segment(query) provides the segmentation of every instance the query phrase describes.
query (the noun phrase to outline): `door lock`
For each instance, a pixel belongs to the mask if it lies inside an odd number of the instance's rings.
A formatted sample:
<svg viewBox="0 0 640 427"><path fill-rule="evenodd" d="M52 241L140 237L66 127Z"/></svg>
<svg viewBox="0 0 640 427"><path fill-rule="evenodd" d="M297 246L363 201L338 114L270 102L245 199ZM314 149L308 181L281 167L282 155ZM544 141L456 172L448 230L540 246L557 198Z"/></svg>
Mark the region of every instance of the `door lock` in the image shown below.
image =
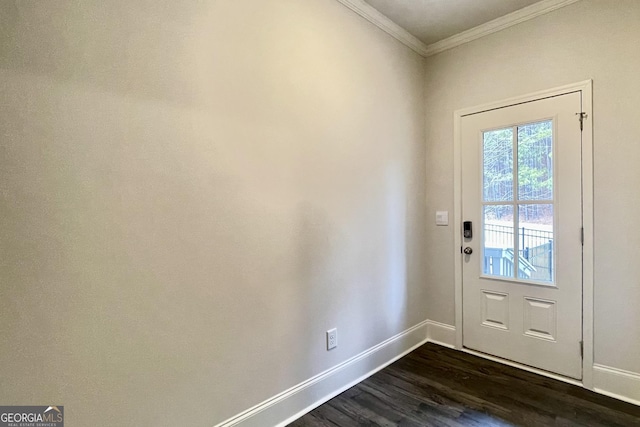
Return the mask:
<svg viewBox="0 0 640 427"><path fill-rule="evenodd" d="M463 237L467 239L471 239L473 235L472 230L472 222L470 221L464 221L463 224Z"/></svg>
<svg viewBox="0 0 640 427"><path fill-rule="evenodd" d="M465 247L463 251L464 253L468 255L472 254L473 251L471 247Z"/></svg>

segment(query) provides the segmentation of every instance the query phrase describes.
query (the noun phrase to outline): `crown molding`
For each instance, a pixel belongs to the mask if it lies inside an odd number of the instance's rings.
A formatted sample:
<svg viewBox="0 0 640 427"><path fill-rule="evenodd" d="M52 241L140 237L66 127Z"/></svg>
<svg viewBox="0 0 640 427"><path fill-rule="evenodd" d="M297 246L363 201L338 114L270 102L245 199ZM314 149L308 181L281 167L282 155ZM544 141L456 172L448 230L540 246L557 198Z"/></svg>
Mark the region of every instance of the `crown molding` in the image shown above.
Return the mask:
<svg viewBox="0 0 640 427"><path fill-rule="evenodd" d="M405 30L367 3L362 0L336 0L358 14L416 52L422 56L427 56L427 45Z"/></svg>
<svg viewBox="0 0 640 427"><path fill-rule="evenodd" d="M536 3L450 37L429 45L425 44L389 19L374 8L362 0L337 0L341 3L398 40L422 56L427 57L464 44L537 17L577 2L581 0L542 0Z"/></svg>
<svg viewBox="0 0 640 427"><path fill-rule="evenodd" d="M543 0L524 8L498 18L450 37L427 46L427 50L424 56L430 56L475 40L537 17L577 2L578 0Z"/></svg>

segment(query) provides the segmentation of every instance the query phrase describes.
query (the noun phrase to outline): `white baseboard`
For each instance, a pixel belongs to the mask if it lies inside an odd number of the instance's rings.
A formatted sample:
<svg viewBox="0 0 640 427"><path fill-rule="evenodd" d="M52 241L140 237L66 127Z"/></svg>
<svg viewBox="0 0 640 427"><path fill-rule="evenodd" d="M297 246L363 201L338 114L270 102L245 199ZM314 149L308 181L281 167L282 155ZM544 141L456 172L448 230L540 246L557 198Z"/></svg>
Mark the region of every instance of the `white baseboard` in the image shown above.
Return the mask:
<svg viewBox="0 0 640 427"><path fill-rule="evenodd" d="M640 405L640 374L594 363L593 368L593 377L594 391L605 395L637 405Z"/></svg>
<svg viewBox="0 0 640 427"><path fill-rule="evenodd" d="M451 348L455 348L456 331L455 327L450 325L430 320L427 320L427 337L428 341L437 344L447 347Z"/></svg>
<svg viewBox="0 0 640 427"><path fill-rule="evenodd" d="M320 405L360 382L427 342L428 321L424 321L353 357L340 364L309 379L215 426L216 427L246 427L285 426Z"/></svg>
<svg viewBox="0 0 640 427"><path fill-rule="evenodd" d="M640 406L640 374L603 365L597 364L593 364L593 391L620 400ZM450 348L455 348L455 343L456 327L435 321L427 320L427 332L428 342L432 342ZM464 352L535 373L578 386L585 387L582 382L516 363L464 348L461 348Z"/></svg>
<svg viewBox="0 0 640 427"><path fill-rule="evenodd" d="M455 349L456 330L454 326L430 320L426 320L349 359L344 362L305 381L215 426L216 427L257 427L272 426L283 427L320 405L367 378L425 343L429 342ZM597 364L593 364L593 391L640 406L640 374ZM541 372L539 373L574 384L581 385L577 382L558 377L552 374ZM504 363L502 360L477 353L477 355Z"/></svg>

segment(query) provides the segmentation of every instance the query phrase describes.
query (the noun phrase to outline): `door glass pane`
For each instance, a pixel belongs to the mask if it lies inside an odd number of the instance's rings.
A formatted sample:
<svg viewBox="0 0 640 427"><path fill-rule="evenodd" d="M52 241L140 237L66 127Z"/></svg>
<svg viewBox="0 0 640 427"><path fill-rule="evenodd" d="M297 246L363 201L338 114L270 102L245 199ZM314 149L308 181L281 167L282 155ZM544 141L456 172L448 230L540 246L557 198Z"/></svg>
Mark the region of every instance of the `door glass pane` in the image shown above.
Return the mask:
<svg viewBox="0 0 640 427"><path fill-rule="evenodd" d="M509 277L514 278L514 230L513 205L485 205L483 209L483 274L494 276Z"/></svg>
<svg viewBox="0 0 640 427"><path fill-rule="evenodd" d="M502 129L484 132L483 137L483 193L484 201L513 201L513 128Z"/></svg>
<svg viewBox="0 0 640 427"><path fill-rule="evenodd" d="M554 283L554 241L553 218L553 204L521 204L519 208L519 216L518 239L520 259L519 260L518 277L522 279Z"/></svg>
<svg viewBox="0 0 640 427"><path fill-rule="evenodd" d="M517 147L518 155L518 200L553 200L553 193L552 120L518 126L518 143Z"/></svg>

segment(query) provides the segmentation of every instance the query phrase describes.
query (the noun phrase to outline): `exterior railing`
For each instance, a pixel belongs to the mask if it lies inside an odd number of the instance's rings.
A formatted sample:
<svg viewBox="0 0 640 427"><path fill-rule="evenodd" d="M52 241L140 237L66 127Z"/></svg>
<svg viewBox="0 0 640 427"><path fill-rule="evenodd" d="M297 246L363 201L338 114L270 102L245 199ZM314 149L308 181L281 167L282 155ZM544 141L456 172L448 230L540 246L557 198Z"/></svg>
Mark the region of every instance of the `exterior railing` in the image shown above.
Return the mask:
<svg viewBox="0 0 640 427"><path fill-rule="evenodd" d="M518 238L518 250L520 258L525 260L535 268L527 278L534 280L540 280L549 282L553 282L553 247L554 241L553 232L523 227L517 228ZM484 238L485 246L489 244L494 247L514 248L514 228L508 226L493 224L484 224Z"/></svg>

